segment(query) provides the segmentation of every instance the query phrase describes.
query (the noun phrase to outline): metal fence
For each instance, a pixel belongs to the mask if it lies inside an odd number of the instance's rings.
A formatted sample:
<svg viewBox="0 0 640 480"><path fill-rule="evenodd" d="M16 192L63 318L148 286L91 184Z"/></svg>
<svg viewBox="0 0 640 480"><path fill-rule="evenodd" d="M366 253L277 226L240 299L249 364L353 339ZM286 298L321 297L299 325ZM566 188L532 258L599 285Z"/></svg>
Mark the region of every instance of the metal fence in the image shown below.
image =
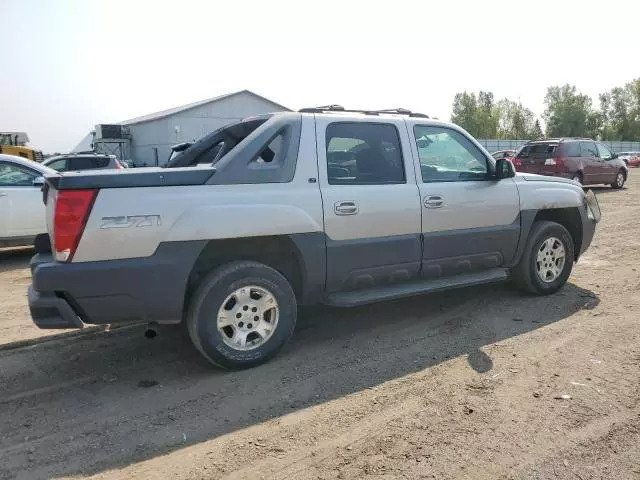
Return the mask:
<svg viewBox="0 0 640 480"><path fill-rule="evenodd" d="M478 139L479 143L485 147L490 153L501 150L516 150L529 140L513 140L491 139ZM602 141L601 143L610 148L614 152L640 151L640 142L610 141Z"/></svg>

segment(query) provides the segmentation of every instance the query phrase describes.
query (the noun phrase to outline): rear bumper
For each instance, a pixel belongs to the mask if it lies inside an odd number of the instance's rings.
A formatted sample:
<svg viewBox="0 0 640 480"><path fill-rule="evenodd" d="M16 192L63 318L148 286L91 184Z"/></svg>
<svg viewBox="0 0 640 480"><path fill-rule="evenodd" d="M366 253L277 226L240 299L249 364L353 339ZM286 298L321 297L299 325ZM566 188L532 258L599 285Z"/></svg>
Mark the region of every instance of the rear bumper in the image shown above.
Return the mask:
<svg viewBox="0 0 640 480"><path fill-rule="evenodd" d="M54 261L51 254L37 253L31 260L32 283L28 291L28 300L33 321L39 328L81 328L86 324L106 324L132 321L166 323L178 323L182 320L185 294L190 272L205 242L174 242L162 244L153 256L145 258L93 262L63 263Z"/></svg>
<svg viewBox="0 0 640 480"><path fill-rule="evenodd" d="M66 300L51 293L41 293L35 290L32 285L28 287L28 301L31 314L33 321L39 328L48 329L83 328L84 324L78 315Z"/></svg>

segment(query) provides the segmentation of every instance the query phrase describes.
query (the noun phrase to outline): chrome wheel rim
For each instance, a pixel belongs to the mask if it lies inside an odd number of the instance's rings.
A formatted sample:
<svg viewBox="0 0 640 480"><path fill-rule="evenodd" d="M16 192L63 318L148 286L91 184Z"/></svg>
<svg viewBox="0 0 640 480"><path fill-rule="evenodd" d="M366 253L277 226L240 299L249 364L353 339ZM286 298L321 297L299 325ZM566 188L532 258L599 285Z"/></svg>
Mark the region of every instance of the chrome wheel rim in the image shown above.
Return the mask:
<svg viewBox="0 0 640 480"><path fill-rule="evenodd" d="M546 283L550 283L554 281L561 275L565 265L566 259L564 243L559 239L555 237L550 237L542 243L537 253L536 264L536 270L539 278Z"/></svg>
<svg viewBox="0 0 640 480"><path fill-rule="evenodd" d="M226 298L219 309L217 319L217 328L225 344L234 350L243 351L252 350L266 343L273 334L277 326L279 315L279 307L276 298L268 289L252 285L237 289Z"/></svg>
<svg viewBox="0 0 640 480"><path fill-rule="evenodd" d="M622 173L618 173L617 177L616 178L616 182L618 187L622 187L624 183L624 176Z"/></svg>

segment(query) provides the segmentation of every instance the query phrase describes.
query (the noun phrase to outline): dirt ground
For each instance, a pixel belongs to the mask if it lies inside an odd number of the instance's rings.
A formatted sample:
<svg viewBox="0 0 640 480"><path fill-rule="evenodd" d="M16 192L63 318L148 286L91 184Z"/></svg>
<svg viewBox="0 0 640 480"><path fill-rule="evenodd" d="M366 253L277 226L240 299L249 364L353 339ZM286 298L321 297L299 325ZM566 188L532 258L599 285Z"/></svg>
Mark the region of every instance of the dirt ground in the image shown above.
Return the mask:
<svg viewBox="0 0 640 480"><path fill-rule="evenodd" d="M155 340L144 339L142 327L84 330L71 336L38 330L31 324L26 303L29 251L12 250L0 254L0 478L145 478L408 479L498 478L507 479L640 479L640 213L640 169L625 190L597 189L604 217L591 248L575 268L569 284L557 295L538 299L521 294L507 284L473 288L350 310L316 309L305 311L290 345L272 363L244 372L223 372L210 367L196 352L180 328L164 328Z"/></svg>

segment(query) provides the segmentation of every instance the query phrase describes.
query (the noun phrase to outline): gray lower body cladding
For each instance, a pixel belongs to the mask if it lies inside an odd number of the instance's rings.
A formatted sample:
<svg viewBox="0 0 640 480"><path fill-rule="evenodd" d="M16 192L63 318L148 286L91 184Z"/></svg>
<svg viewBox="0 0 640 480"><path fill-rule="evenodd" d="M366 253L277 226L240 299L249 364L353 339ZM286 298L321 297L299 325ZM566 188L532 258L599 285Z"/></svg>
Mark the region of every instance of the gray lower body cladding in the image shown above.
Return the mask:
<svg viewBox="0 0 640 480"><path fill-rule="evenodd" d="M590 245L593 239L595 232L596 226L596 222L588 218L587 212L586 208L581 208L580 213L582 225L582 232L583 236L578 256L582 255L587 249Z"/></svg>
<svg viewBox="0 0 640 480"><path fill-rule="evenodd" d="M333 240L327 237L327 278L326 282L327 292L334 292L366 288L412 280L419 275L420 268L421 240L421 235L417 233L412 235L405 235L347 240Z"/></svg>
<svg viewBox="0 0 640 480"><path fill-rule="evenodd" d="M308 305L326 301L327 293L383 288L420 279L439 281L503 267L511 267L521 256L537 211L524 211L515 224L491 229L477 229L421 235L411 235L351 241L333 241L320 232L289 236L295 247L301 278L301 297L298 302ZM54 262L50 253L38 253L31 261L33 282L29 290L28 301L34 323L41 328L81 328L85 323L102 324L132 321L167 323L177 323L182 320L186 290L193 267L208 241L199 241L162 243L152 257L95 262L67 263ZM588 218L586 208L580 208L581 238L578 253L582 253L590 246L597 224ZM399 292L400 297L408 292Z"/></svg>
<svg viewBox="0 0 640 480"><path fill-rule="evenodd" d="M193 265L207 241L163 243L152 257L96 262L68 263L55 262L50 254L36 254L31 261L32 284L29 290L29 305L34 323L41 328L81 328L83 323L102 324L135 321L166 323L179 323L182 318L187 280Z"/></svg>
<svg viewBox="0 0 640 480"><path fill-rule="evenodd" d="M126 322L178 323L183 319L185 296L190 274L208 240L162 243L151 257L91 262L69 263L54 262L51 253L38 253L31 260L32 284L29 288L29 305L34 323L41 328L81 328L86 324L106 324ZM289 235L297 251L302 284L302 297L299 302L305 304L319 303L323 300L325 284L325 233L316 233Z"/></svg>
<svg viewBox="0 0 640 480"><path fill-rule="evenodd" d="M579 229L579 235L580 245L575 245L576 260L587 250L591 243L595 233L596 226L596 222L588 218L587 209L586 205L572 210L577 210L578 214L574 217L574 222L576 229ZM529 234L538 214L544 214L545 210L523 210L520 215L521 221L521 230L520 239L512 262L506 265L511 267L517 264L522 256L526 245ZM549 219L555 221L554 217Z"/></svg>

